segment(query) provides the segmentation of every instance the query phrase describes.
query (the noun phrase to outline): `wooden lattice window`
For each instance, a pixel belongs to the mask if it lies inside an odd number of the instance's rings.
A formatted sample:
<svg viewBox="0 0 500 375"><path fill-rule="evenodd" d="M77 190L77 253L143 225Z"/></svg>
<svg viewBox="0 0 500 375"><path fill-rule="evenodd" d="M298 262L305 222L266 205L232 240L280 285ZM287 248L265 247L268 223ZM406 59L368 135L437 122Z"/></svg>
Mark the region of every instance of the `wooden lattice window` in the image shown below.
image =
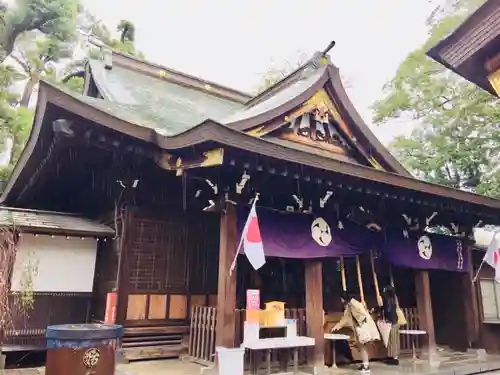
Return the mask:
<svg viewBox="0 0 500 375"><path fill-rule="evenodd" d="M500 285L493 279L484 278L480 280L480 286L482 303L483 319L484 323L495 323L500 324Z"/></svg>
<svg viewBox="0 0 500 375"><path fill-rule="evenodd" d="M165 223L158 221L141 219L136 221L136 226L131 248L130 261L130 285L132 290L139 291L145 291L150 290L152 291L161 290L163 286L164 269L166 264L166 254L163 248L161 239L163 231L167 230Z"/></svg>

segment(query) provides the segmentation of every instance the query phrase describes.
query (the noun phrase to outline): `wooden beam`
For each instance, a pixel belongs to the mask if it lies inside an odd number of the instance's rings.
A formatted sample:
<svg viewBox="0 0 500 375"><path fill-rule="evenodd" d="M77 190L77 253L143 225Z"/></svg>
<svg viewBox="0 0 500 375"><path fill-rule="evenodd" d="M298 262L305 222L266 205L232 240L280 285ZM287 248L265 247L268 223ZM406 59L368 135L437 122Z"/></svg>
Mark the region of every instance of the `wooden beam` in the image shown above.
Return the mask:
<svg viewBox="0 0 500 375"><path fill-rule="evenodd" d="M469 263L468 272L463 274L462 280L463 300L463 307L465 310L466 324L468 344L470 348L476 348L479 343L480 326L479 301L475 284L473 283L474 271L472 248L472 244L469 244L466 249L466 256L468 257Z"/></svg>
<svg viewBox="0 0 500 375"><path fill-rule="evenodd" d="M500 53L499 53L494 56L486 61L485 66L486 71L487 69L488 74L491 74L495 72L500 69Z"/></svg>
<svg viewBox="0 0 500 375"><path fill-rule="evenodd" d="M417 270L415 277L415 283L417 302L418 317L420 329L425 330L427 333L429 350L434 350L436 346L435 336L435 332L430 288L429 271Z"/></svg>
<svg viewBox="0 0 500 375"><path fill-rule="evenodd" d="M305 269L305 280L306 310L307 336L315 338L315 346L310 348L308 352L308 364L314 367L324 367L324 340L323 317L323 292L322 287L323 283L322 270L322 263L318 260L306 262Z"/></svg>
<svg viewBox="0 0 500 375"><path fill-rule="evenodd" d="M116 308L116 324L124 324L126 319L128 300L128 296L130 287L128 262L131 249L132 237L134 221L134 217L129 206L126 205L122 220L124 220L123 226L119 225L116 226L124 228L123 233L119 233L118 238L114 241L118 251L118 262L116 280L116 291L117 295Z"/></svg>
<svg viewBox="0 0 500 375"><path fill-rule="evenodd" d="M235 318L236 296L236 269L230 277L229 271L236 252L237 242L237 232L236 223L237 219L236 210L236 206L230 202L225 202L224 207L221 213L220 234L218 281L217 308L216 345L231 348L235 346Z"/></svg>

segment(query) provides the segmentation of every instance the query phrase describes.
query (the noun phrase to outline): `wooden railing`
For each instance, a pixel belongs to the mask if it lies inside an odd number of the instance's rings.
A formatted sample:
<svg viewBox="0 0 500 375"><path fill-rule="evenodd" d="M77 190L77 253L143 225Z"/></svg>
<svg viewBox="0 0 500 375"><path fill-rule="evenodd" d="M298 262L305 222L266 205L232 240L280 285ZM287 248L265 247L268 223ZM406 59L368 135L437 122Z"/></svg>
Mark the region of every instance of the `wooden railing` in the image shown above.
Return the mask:
<svg viewBox="0 0 500 375"><path fill-rule="evenodd" d="M404 314L408 323L400 329L411 330L417 330L420 328L419 326L417 308L413 307L411 308L402 308ZM411 352L412 348L411 339L413 338L408 335L400 335L400 342L401 350L403 353L407 352ZM421 347L423 343L419 336L417 336L416 345L417 349Z"/></svg>
<svg viewBox="0 0 500 375"><path fill-rule="evenodd" d="M216 318L216 307L194 306L192 309L188 353L192 360L198 363L207 365L213 363L215 359ZM307 331L306 318L306 309L285 309L285 317L289 319L296 319L298 324L297 327L297 334L305 336ZM235 333L235 346L239 346L243 340L244 310L236 310ZM416 308L402 308L408 323L403 329L419 329L418 316ZM410 337L406 335L401 335L401 351L406 352L411 350L411 344ZM299 351L299 361L303 363L306 361L306 349ZM422 343L418 340L417 347L420 347ZM271 359L276 360L275 353Z"/></svg>
<svg viewBox="0 0 500 375"><path fill-rule="evenodd" d="M215 339L216 317L216 307L193 306L191 316L190 333L188 350L188 354L194 362L207 365L215 361Z"/></svg>

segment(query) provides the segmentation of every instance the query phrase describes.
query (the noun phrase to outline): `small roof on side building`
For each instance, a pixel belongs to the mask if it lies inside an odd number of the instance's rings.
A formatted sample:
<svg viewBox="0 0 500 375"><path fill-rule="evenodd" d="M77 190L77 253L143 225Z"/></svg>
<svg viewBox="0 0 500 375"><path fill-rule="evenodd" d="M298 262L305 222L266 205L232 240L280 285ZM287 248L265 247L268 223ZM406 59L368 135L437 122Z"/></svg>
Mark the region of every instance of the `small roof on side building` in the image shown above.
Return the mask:
<svg viewBox="0 0 500 375"><path fill-rule="evenodd" d="M494 95L499 96L487 76L500 69L500 0L488 0L471 15L455 30L428 51L427 55L456 73Z"/></svg>
<svg viewBox="0 0 500 375"><path fill-rule="evenodd" d="M66 213L25 209L2 206L0 206L0 227L5 227L14 228L24 232L52 234L57 235L94 236L109 236L114 234L114 230L108 226L80 216Z"/></svg>

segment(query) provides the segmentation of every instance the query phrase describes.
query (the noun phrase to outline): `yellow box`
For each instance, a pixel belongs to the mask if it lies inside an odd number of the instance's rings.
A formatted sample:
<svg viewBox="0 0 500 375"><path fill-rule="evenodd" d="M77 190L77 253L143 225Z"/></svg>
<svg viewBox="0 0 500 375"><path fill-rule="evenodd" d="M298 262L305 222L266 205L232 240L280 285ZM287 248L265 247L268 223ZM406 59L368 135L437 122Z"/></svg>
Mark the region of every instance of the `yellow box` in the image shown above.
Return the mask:
<svg viewBox="0 0 500 375"><path fill-rule="evenodd" d="M284 312L285 308L285 303L278 301L273 301L271 302L265 303L266 319L267 326L274 326L281 325L285 318Z"/></svg>

